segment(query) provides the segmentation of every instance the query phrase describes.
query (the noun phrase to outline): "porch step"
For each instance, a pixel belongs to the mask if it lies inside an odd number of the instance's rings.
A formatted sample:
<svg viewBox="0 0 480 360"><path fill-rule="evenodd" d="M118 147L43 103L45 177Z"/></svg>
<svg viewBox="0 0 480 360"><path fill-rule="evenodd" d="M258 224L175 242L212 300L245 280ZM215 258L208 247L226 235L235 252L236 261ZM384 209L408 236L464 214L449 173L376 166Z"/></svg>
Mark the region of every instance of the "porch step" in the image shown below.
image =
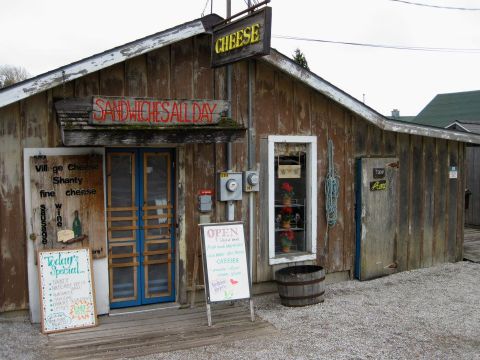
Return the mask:
<svg viewBox="0 0 480 360"><path fill-rule="evenodd" d="M49 351L53 359L115 359L121 357L131 357L184 349L239 340L253 337L266 336L278 331L270 324L256 316L255 322L251 322L249 309L240 305L218 305L212 304L212 311L213 327L208 327L205 307L199 307L192 309L173 309L127 314L120 316L107 316L99 318L99 327L81 329L64 333L49 334Z"/></svg>

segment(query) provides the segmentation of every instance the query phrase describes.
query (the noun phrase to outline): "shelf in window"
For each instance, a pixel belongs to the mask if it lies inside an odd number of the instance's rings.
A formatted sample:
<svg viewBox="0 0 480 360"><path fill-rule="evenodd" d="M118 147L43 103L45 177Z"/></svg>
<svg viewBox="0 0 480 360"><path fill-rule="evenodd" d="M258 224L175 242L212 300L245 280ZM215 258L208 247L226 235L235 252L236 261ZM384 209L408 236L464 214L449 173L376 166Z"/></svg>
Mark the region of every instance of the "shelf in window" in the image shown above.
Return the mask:
<svg viewBox="0 0 480 360"><path fill-rule="evenodd" d="M292 207L292 208L297 207L303 207L306 205L302 204L295 204L294 203L287 205L279 204L275 204L276 209L277 208Z"/></svg>
<svg viewBox="0 0 480 360"><path fill-rule="evenodd" d="M303 231L306 229L302 228L293 227L289 228L277 228L276 227L275 232L287 231L289 230L296 231Z"/></svg>

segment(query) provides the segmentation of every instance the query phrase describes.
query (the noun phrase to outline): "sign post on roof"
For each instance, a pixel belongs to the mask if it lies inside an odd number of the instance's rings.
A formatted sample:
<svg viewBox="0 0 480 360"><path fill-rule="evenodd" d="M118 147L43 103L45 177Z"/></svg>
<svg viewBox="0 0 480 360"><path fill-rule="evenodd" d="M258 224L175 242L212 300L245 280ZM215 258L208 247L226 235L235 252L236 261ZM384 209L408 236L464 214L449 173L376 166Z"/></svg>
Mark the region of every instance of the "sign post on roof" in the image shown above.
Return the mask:
<svg viewBox="0 0 480 360"><path fill-rule="evenodd" d="M214 27L212 36L211 63L212 67L217 67L256 56L262 56L270 53L272 8L266 7L248 16L232 22Z"/></svg>

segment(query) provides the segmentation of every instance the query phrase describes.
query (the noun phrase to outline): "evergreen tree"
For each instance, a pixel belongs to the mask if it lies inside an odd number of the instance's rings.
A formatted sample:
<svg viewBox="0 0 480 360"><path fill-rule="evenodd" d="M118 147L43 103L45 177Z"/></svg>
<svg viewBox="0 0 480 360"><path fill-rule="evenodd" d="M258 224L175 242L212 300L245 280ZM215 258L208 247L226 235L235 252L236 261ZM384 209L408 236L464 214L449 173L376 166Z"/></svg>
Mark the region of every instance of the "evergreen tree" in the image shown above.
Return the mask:
<svg viewBox="0 0 480 360"><path fill-rule="evenodd" d="M294 61L305 69L310 70L306 59L304 54L303 54L299 48L297 48L294 53L293 58Z"/></svg>

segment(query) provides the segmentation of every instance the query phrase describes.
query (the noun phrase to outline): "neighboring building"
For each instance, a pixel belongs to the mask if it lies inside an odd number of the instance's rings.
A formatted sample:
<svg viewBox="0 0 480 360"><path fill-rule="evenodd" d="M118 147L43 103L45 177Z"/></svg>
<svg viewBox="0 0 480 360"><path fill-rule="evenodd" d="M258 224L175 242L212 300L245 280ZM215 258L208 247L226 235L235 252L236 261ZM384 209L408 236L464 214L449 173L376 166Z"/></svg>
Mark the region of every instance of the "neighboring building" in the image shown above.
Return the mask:
<svg viewBox="0 0 480 360"><path fill-rule="evenodd" d="M432 101L417 115L413 121L418 124L445 128L449 128L457 124L480 124L480 90L474 91L452 93L440 94L436 95ZM467 125L464 130L470 131Z"/></svg>
<svg viewBox="0 0 480 360"><path fill-rule="evenodd" d="M231 176L227 171L259 170L260 189L252 195L240 191L240 201L235 201L234 219L244 221L251 261L252 278L256 291L272 290L275 270L290 264L321 264L333 279L342 280L368 269L367 278L462 259L463 241L464 156L466 143L480 144L480 135L391 121L272 48L268 56L233 63L230 103L226 67L211 68L211 26L221 20L217 15L210 15L79 61L0 90L0 172L2 201L0 205L0 312L30 308L33 321L39 321L39 300L36 254L38 249L74 246L57 242L58 231L69 228L94 253L94 275L98 313L105 314L112 308L169 301L186 304L192 285L200 218L223 223L230 205L222 200L222 180ZM325 184L329 168L335 171L339 181L335 226L327 226ZM204 214L199 211L199 194L208 196L210 189L214 193L212 210L202 202ZM282 202L282 192L288 187L295 192L293 203ZM284 232L293 236L286 248L283 243Z"/></svg>
<svg viewBox="0 0 480 360"><path fill-rule="evenodd" d="M391 120L398 121L408 122L412 122L415 117L416 116L402 116L400 115L400 111L397 109L395 109L391 111L391 115L386 117Z"/></svg>

